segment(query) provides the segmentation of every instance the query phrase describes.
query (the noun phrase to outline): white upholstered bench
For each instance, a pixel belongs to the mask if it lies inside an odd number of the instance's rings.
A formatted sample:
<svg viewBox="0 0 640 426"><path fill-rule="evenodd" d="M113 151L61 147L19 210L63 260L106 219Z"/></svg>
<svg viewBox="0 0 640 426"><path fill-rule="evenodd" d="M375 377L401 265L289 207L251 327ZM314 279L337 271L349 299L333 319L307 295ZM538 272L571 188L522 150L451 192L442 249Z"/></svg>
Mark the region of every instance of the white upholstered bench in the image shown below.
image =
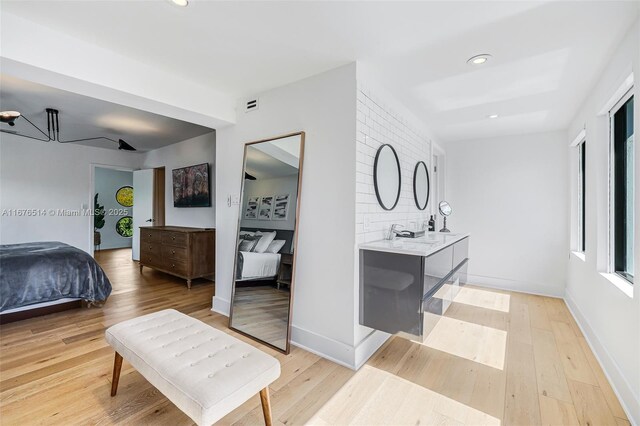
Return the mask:
<svg viewBox="0 0 640 426"><path fill-rule="evenodd" d="M119 377L123 358L173 403L199 425L209 425L217 421L259 392L266 424L271 426L271 413L268 386L280 376L280 364L275 358L237 339L202 322L174 310L164 310L116 324L106 330L106 341L116 350L111 395L116 396Z"/></svg>

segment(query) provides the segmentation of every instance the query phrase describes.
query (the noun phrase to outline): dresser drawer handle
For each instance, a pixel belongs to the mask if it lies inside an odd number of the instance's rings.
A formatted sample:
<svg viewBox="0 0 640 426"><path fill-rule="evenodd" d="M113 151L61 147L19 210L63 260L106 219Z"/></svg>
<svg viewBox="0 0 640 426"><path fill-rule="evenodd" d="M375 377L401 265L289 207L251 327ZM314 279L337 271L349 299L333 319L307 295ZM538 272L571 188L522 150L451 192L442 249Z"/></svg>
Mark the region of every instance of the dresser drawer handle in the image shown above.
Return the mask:
<svg viewBox="0 0 640 426"><path fill-rule="evenodd" d="M172 250L172 254L175 254L175 250Z"/></svg>
<svg viewBox="0 0 640 426"><path fill-rule="evenodd" d="M172 268L175 268L175 264L172 264Z"/></svg>
<svg viewBox="0 0 640 426"><path fill-rule="evenodd" d="M175 240L175 236L172 236L172 240Z"/></svg>

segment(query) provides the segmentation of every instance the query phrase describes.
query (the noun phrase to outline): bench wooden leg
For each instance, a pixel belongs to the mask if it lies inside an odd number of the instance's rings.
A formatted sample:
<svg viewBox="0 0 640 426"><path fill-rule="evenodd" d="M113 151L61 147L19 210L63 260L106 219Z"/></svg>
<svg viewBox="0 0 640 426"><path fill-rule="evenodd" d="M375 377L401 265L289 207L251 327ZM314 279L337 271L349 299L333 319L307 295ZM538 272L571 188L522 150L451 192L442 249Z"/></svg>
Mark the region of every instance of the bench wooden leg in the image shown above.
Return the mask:
<svg viewBox="0 0 640 426"><path fill-rule="evenodd" d="M260 391L260 396L263 412L265 423L266 426L272 426L272 414L268 386Z"/></svg>
<svg viewBox="0 0 640 426"><path fill-rule="evenodd" d="M116 395L119 381L123 358L120 354L116 352L115 354L113 372L111 395L112 397Z"/></svg>

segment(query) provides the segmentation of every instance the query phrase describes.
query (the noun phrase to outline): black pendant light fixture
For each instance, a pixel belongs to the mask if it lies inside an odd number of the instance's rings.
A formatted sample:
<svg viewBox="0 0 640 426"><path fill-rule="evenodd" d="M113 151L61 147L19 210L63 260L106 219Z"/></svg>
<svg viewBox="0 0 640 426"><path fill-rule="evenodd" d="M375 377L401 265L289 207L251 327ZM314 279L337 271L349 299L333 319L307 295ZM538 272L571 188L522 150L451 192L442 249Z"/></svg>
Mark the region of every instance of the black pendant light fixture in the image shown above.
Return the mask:
<svg viewBox="0 0 640 426"><path fill-rule="evenodd" d="M55 141L61 143L71 143L95 140L104 139L117 143L119 150L135 151L137 150L122 139L117 140L102 136L98 137L84 138L72 140L60 140L59 111L53 108L46 108L47 120L47 131L46 133L28 119L18 111L4 111L0 112L0 122L11 126L15 126L15 121L21 118L27 121L28 123L42 134L45 138L36 137L19 133L12 130L0 129L0 132L12 134L19 136L46 142Z"/></svg>
<svg viewBox="0 0 640 426"><path fill-rule="evenodd" d="M22 115L17 111L4 111L0 112L0 122L9 124L11 126L15 126L15 120L19 118Z"/></svg>

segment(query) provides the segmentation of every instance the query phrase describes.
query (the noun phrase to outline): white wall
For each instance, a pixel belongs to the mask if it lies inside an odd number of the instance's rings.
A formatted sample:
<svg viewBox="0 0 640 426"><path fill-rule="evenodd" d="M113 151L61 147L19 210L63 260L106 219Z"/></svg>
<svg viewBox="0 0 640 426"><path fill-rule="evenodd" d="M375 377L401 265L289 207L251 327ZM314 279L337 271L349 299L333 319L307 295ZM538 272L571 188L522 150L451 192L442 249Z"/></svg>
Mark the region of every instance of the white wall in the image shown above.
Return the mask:
<svg viewBox="0 0 640 426"><path fill-rule="evenodd" d="M640 23L636 24L613 53L604 71L572 123L564 141L565 150L575 154L568 145L583 128L586 132L587 163L586 178L586 255L584 261L572 254L569 263L565 299L575 315L589 342L626 409L632 423L640 424L640 294L637 277L634 287L621 283L623 291L600 273L607 273L609 228L608 219L609 128L607 116L598 114L632 71L635 78L635 106L636 142L640 116L638 101L640 78ZM635 265L640 265L640 236L636 230L635 241ZM640 197L635 198L635 230L640 222ZM570 167L572 177L577 173L575 161L566 160L565 167ZM635 181L636 195L640 186L640 170L636 167ZM640 151L636 143L635 154L635 165L640 164ZM571 179L574 187L576 179Z"/></svg>
<svg viewBox="0 0 640 426"><path fill-rule="evenodd" d="M239 205L227 206L227 195L240 195L244 143L298 131L306 131L306 141L302 177L301 201L293 313L292 342L321 353L346 365L354 365L354 291L353 280L355 232L355 171L356 91L355 64L346 66L260 94L260 109L249 113L239 112L236 126L218 131L217 136L216 200L217 206L216 295L214 299L214 310L228 315L233 273Z"/></svg>
<svg viewBox="0 0 640 426"><path fill-rule="evenodd" d="M0 211L7 209L57 209L80 210L82 206L93 208L93 189L91 183L92 164L118 166L132 169L139 168L142 163L143 155L138 153L52 142L45 143L3 133L0 136ZM44 216L32 217L0 216L0 243L5 244L38 241L60 241L74 246L88 252L92 250L91 241L93 230L93 219L90 215L82 216L61 216L48 214Z"/></svg>
<svg viewBox="0 0 640 426"><path fill-rule="evenodd" d="M356 149L356 245L354 249L355 257L359 256L358 244L381 239L392 224L398 224L412 228L421 227L424 220L428 220L434 209L433 188L426 210L420 211L415 204L413 192L413 172L418 161L425 162L432 177L432 138L424 124L403 108L384 88L375 85L358 64L357 118ZM383 144L389 144L393 146L399 158L401 169L401 190L399 202L393 210L388 211L381 208L376 198L373 177L374 162L377 149ZM359 263L354 264L355 314L356 367L361 365L388 338L388 334L359 325Z"/></svg>
<svg viewBox="0 0 640 426"><path fill-rule="evenodd" d="M45 143L3 133L0 136L0 211L6 209L59 209L80 210L82 203L93 209L93 189L91 185L91 165L116 166L130 170L166 166L165 196L167 225L203 227L215 227L215 132L201 136L145 153L139 153L89 147L73 144ZM62 216L18 217L5 215L0 217L0 243L5 244L35 241L61 241L90 252L92 248L90 239L94 220L89 216ZM190 208L173 208L171 173L172 169L204 162L210 163L212 199L212 207Z"/></svg>
<svg viewBox="0 0 640 426"><path fill-rule="evenodd" d="M453 211L447 222L452 232L470 232L469 282L512 290L556 296L563 296L566 275L568 244L566 216L568 209L568 183L566 139L564 132L558 132L449 143L447 147L447 196Z"/></svg>
<svg viewBox="0 0 640 426"><path fill-rule="evenodd" d="M175 226L206 227L215 227L216 221L215 197L216 143L216 134L213 132L147 152L144 159L143 168L165 167L165 224ZM210 168L210 184L212 207L176 208L173 203L172 170L183 167L209 162Z"/></svg>
<svg viewBox="0 0 640 426"><path fill-rule="evenodd" d="M245 184L242 204L243 212L246 208L249 197L274 196L274 204L276 196L290 194L288 212L286 220L258 220L241 218L241 227L289 230L294 230L295 226L297 200L298 174L270 179L245 180Z"/></svg>
<svg viewBox="0 0 640 426"><path fill-rule="evenodd" d="M100 249L106 249L132 247L132 237L124 237L117 233L116 226L118 220L125 216L132 216L132 208L123 206L116 201L116 194L118 190L124 186L133 186L133 172L100 167L95 167L94 172L94 195L98 194L98 203L105 208L104 227L99 229L101 240Z"/></svg>

